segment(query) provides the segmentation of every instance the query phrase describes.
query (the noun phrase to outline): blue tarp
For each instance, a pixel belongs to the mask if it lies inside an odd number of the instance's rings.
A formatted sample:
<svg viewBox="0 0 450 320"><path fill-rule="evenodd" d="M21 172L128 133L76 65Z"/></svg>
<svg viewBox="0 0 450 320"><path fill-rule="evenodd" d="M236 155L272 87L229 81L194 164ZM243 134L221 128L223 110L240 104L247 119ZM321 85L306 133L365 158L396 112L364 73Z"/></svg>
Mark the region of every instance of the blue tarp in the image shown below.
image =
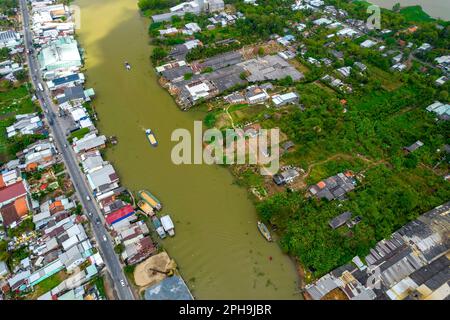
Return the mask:
<svg viewBox="0 0 450 320"><path fill-rule="evenodd" d="M174 275L163 280L159 283L146 289L145 294L145 300L194 300L188 288L182 278L178 276Z"/></svg>

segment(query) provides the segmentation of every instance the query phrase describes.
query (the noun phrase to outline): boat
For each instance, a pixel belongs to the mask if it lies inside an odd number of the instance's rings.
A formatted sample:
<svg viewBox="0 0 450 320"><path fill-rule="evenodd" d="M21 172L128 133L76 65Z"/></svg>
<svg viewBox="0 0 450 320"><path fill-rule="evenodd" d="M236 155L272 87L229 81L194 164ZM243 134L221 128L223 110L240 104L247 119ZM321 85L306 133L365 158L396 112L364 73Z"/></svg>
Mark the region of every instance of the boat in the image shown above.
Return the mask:
<svg viewBox="0 0 450 320"><path fill-rule="evenodd" d="M162 206L159 200L147 190L142 190L138 192L138 193L142 200L148 204L155 210L161 210L162 208Z"/></svg>
<svg viewBox="0 0 450 320"><path fill-rule="evenodd" d="M148 139L150 143L153 147L155 147L159 144L158 143L154 134L151 129L146 129L146 131L145 132Z"/></svg>
<svg viewBox="0 0 450 320"><path fill-rule="evenodd" d="M125 67L127 70L131 70L131 66L126 60L125 62L124 65L125 63Z"/></svg>
<svg viewBox="0 0 450 320"><path fill-rule="evenodd" d="M172 237L175 235L174 226L174 225L169 215L164 215L166 216L162 216L160 220L163 227L166 232Z"/></svg>
<svg viewBox="0 0 450 320"><path fill-rule="evenodd" d="M264 237L265 237L268 242L272 241L272 238L270 233L268 229L265 224L260 221L258 221L257 224L259 230Z"/></svg>
<svg viewBox="0 0 450 320"><path fill-rule="evenodd" d="M155 214L155 213L152 207L146 202L142 200L141 199L138 203L138 207L146 214L150 216L154 216Z"/></svg>
<svg viewBox="0 0 450 320"><path fill-rule="evenodd" d="M166 233L162 225L160 220L157 216L153 216L152 219L153 226L155 227L156 231L161 239L164 239L166 237Z"/></svg>

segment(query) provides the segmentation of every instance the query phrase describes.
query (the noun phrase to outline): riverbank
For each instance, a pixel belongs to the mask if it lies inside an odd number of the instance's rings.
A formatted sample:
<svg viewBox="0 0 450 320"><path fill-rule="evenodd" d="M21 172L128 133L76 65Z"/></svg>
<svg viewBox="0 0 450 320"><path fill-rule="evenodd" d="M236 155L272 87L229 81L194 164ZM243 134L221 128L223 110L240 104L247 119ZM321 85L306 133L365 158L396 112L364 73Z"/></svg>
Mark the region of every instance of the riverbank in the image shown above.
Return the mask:
<svg viewBox="0 0 450 320"><path fill-rule="evenodd" d="M378 5L384 8L391 10L396 3L400 3L401 7L408 10L412 10L406 8L410 7L421 6L422 10L428 15L436 19L442 19L446 21L450 21L450 2L446 0L435 0L431 1L427 0L368 0L368 2ZM413 18L417 19L418 17L416 16ZM422 21L421 19L417 21ZM417 9L414 9L415 12Z"/></svg>
<svg viewBox="0 0 450 320"><path fill-rule="evenodd" d="M163 241L164 247L175 260L195 297L202 299L299 299L295 267L287 255L283 254L276 244L266 242L260 235L256 226L257 216L254 208L247 196L246 191L234 184L232 175L225 168L205 165L193 165L177 166L172 163L170 155L173 144L169 143L171 134L176 128L185 128L192 132L194 120L202 119L205 114L195 111L187 113L179 111L169 95L159 86L154 71L148 63L152 48L148 44L148 20L140 17L135 1L93 1L81 0L76 2L82 9L82 28L79 33L79 39L86 51L87 78L89 85L95 86L97 95L94 105L99 115L98 129L104 134L117 136L119 143L106 151L106 158L114 164L123 184L133 191L144 189L151 190L165 205L163 210L171 215L176 227L176 237ZM142 128L151 128L158 138L158 148L150 148ZM132 65L132 71L125 71L122 63L126 60Z"/></svg>

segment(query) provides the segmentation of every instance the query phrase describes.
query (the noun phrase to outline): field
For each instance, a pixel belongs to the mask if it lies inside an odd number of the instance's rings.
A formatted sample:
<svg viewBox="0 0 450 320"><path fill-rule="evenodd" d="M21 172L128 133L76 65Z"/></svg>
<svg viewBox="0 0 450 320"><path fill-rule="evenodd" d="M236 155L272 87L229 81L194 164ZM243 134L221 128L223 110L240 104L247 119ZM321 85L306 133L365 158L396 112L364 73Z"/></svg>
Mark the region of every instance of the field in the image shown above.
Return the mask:
<svg viewBox="0 0 450 320"><path fill-rule="evenodd" d="M8 143L6 135L6 127L10 126L14 121L14 116L18 114L23 114L37 111L37 107L31 99L26 85L22 85L22 86L10 89L0 93L0 162L9 160L8 151Z"/></svg>

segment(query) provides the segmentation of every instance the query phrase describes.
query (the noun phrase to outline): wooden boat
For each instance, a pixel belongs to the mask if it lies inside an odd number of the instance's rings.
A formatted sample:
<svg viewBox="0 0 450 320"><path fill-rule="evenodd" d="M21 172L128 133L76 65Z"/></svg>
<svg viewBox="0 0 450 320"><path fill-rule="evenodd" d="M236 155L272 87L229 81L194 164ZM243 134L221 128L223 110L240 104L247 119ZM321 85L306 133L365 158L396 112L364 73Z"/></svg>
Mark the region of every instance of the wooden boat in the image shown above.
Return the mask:
<svg viewBox="0 0 450 320"><path fill-rule="evenodd" d="M158 143L154 134L151 129L146 129L146 131L145 132L148 139L150 143L153 147L155 147L159 144Z"/></svg>
<svg viewBox="0 0 450 320"><path fill-rule="evenodd" d="M162 206L159 200L152 194L149 191L145 190L140 190L138 193L142 200L148 204L155 210L161 210Z"/></svg>
<svg viewBox="0 0 450 320"><path fill-rule="evenodd" d="M146 214L150 216L151 216L155 215L155 211L154 213L153 209L147 202L143 201L139 201L138 203L138 207Z"/></svg>
<svg viewBox="0 0 450 320"><path fill-rule="evenodd" d="M270 233L268 229L265 224L260 221L258 221L257 224L259 230L264 237L265 237L268 242L272 241L272 238Z"/></svg>

